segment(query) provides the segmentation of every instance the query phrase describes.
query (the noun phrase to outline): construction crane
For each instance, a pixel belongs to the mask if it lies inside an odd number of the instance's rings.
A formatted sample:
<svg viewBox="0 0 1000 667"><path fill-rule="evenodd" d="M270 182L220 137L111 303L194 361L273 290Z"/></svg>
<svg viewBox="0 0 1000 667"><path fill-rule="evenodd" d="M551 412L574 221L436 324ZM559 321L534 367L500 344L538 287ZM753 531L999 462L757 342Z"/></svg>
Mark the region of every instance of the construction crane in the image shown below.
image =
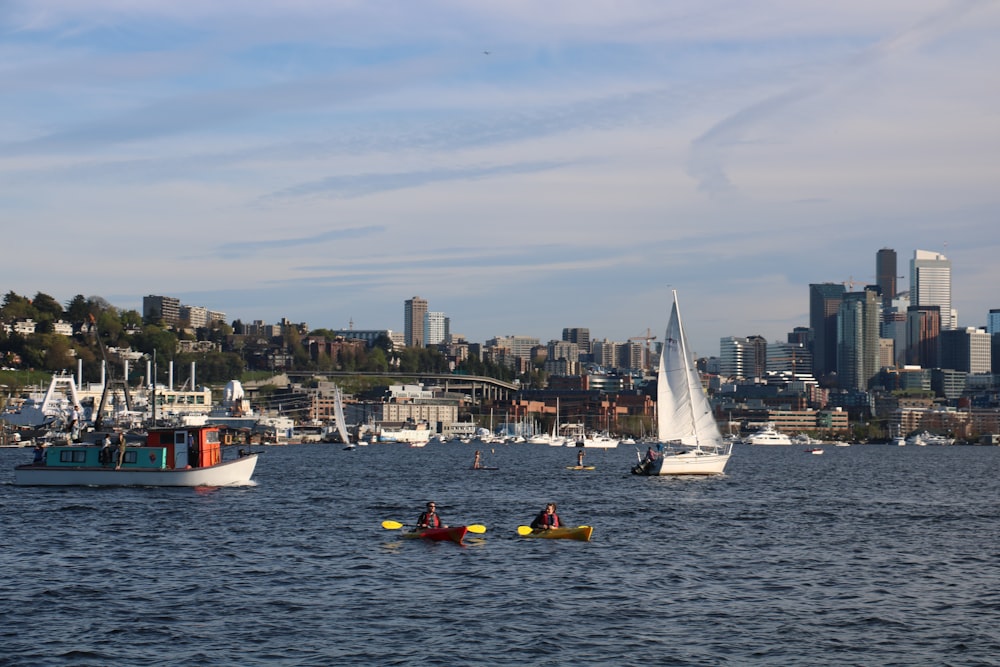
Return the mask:
<svg viewBox="0 0 1000 667"><path fill-rule="evenodd" d="M642 340L646 342L643 348L642 363L642 369L645 373L649 368L649 361L651 356L650 343L651 341L656 340L656 336L651 335L651 330L648 328L645 336L640 336L630 337L628 341Z"/></svg>

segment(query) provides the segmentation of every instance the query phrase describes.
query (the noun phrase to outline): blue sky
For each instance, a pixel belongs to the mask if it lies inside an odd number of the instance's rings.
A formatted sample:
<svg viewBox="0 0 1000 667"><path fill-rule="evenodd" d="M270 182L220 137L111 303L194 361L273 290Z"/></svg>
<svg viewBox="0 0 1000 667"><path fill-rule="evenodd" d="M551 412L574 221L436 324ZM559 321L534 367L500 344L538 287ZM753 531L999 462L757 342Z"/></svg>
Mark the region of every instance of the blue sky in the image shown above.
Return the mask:
<svg viewBox="0 0 1000 667"><path fill-rule="evenodd" d="M983 326L989 308L997 308L1000 178L1000 2L908 0L824 2L796 1L468 2L130 2L126 0L8 0L0 8L0 207L5 236L0 291L50 294L65 304L74 294L98 295L123 308L140 308L143 294L167 294L247 320L306 320L312 327L403 328L403 300L418 295L452 318L452 330L474 341L511 333L558 339L563 327L590 327L592 337L621 340L666 328L671 288L677 288L691 345L700 354L717 354L720 336L760 334L774 341L807 322L809 282L873 282L877 249L895 247L903 276L915 248L944 252L953 262L953 299L962 326Z"/></svg>

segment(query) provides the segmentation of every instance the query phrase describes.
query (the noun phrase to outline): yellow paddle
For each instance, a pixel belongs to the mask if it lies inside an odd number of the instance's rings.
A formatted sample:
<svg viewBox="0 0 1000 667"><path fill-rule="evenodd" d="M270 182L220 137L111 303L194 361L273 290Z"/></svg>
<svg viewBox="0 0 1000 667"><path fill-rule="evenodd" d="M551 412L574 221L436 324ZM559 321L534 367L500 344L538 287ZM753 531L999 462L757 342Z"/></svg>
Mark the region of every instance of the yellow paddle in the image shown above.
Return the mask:
<svg viewBox="0 0 1000 667"><path fill-rule="evenodd" d="M533 529L529 526L523 525L517 527L517 533L522 536L526 536L533 532Z"/></svg>
<svg viewBox="0 0 1000 667"><path fill-rule="evenodd" d="M406 525L399 522L390 520L386 520L381 523L381 525L384 529L391 530L396 530L404 527ZM484 534L487 530L485 525L478 524L466 525L468 532L479 534Z"/></svg>

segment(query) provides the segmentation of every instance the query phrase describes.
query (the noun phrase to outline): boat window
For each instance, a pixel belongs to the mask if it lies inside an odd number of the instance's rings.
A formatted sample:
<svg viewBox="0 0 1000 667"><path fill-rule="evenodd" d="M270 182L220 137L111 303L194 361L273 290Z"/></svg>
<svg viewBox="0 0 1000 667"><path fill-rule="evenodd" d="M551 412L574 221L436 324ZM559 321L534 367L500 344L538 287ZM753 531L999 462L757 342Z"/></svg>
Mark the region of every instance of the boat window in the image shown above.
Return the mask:
<svg viewBox="0 0 1000 667"><path fill-rule="evenodd" d="M205 432L206 442L209 443L220 443L220 437L219 431L215 430Z"/></svg>
<svg viewBox="0 0 1000 667"><path fill-rule="evenodd" d="M82 463L86 461L86 452L79 450L66 450L60 452L60 463Z"/></svg>
<svg viewBox="0 0 1000 667"><path fill-rule="evenodd" d="M137 451L126 451L124 455L123 463L131 463L133 464L137 462Z"/></svg>

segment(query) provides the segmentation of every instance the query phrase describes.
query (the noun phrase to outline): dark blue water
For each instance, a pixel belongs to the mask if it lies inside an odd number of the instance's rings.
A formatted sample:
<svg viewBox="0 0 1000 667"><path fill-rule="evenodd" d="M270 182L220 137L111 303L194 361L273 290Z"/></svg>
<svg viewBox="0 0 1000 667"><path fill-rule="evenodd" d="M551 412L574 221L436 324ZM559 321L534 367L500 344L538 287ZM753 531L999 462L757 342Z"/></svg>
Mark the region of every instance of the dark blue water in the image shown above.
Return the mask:
<svg viewBox="0 0 1000 667"><path fill-rule="evenodd" d="M165 489L14 488L11 466L31 456L30 450L0 450L0 665L1000 665L1000 448L852 446L813 456L796 447L737 447L725 478L657 479L628 476L635 448L586 452L594 471L569 471L577 451L536 445L479 446L497 471L469 471L474 445L430 445L423 449L378 444L347 453L334 444L266 448L251 487L219 490ZM489 531L466 546L399 539L378 525L384 518L411 522L430 498L449 523L485 523ZM566 521L596 526L592 543L521 539L514 532L552 499Z"/></svg>

